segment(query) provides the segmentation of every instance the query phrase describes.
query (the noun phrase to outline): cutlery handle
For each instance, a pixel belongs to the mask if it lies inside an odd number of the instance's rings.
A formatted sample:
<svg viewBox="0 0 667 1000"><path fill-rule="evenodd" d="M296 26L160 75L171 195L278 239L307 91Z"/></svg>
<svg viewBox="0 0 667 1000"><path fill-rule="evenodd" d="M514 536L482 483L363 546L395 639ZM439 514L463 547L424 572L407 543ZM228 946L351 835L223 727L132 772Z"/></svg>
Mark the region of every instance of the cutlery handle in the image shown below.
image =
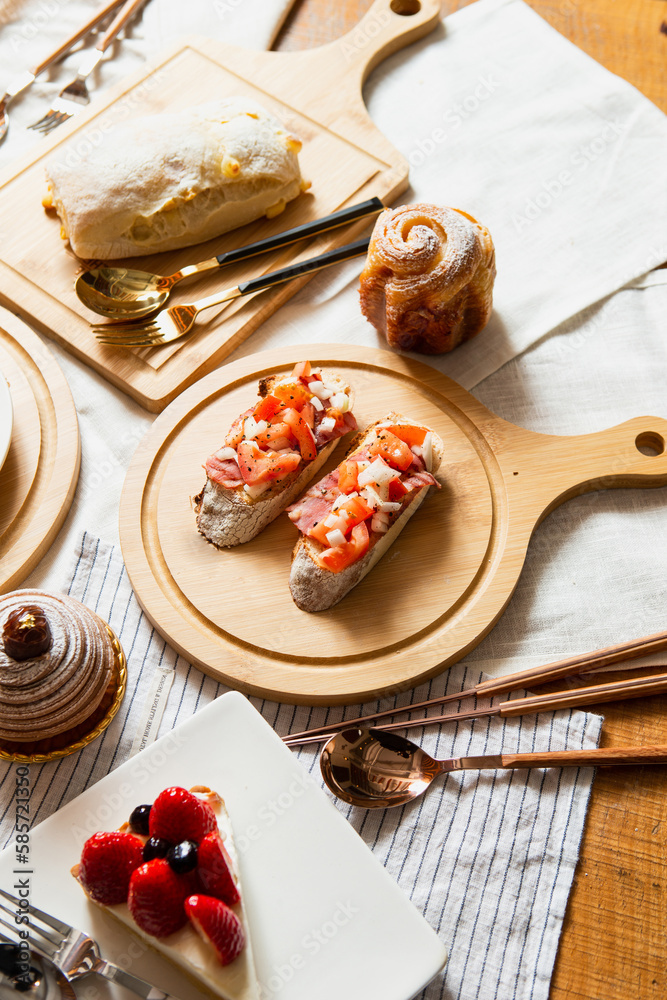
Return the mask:
<svg viewBox="0 0 667 1000"><path fill-rule="evenodd" d="M174 1000L170 995L119 967L102 959L94 966L93 971L108 980L124 987L146 1000Z"/></svg>
<svg viewBox="0 0 667 1000"><path fill-rule="evenodd" d="M667 746L646 746L641 747L599 748L584 750L556 751L540 753L501 754L502 768L589 766L647 764L667 763Z"/></svg>
<svg viewBox="0 0 667 1000"><path fill-rule="evenodd" d="M648 636L554 662L485 681L477 685L475 689L478 695L488 696L537 684L545 683L564 677L576 675L584 671L661 651L667 648L667 632L659 632Z"/></svg>
<svg viewBox="0 0 667 1000"><path fill-rule="evenodd" d="M97 50L103 53L109 46L125 25L139 8L147 1L145 0L126 0L121 9L105 34L96 47Z"/></svg>
<svg viewBox="0 0 667 1000"><path fill-rule="evenodd" d="M292 279L302 275L314 272L334 264L348 260L366 253L369 245L369 239L365 238L306 260L266 274L238 285L238 291L243 295L258 291Z"/></svg>
<svg viewBox="0 0 667 1000"><path fill-rule="evenodd" d="M650 677L644 677L558 692L551 694L531 696L504 702L498 706L501 717L514 716L533 713L650 696L667 692L667 673Z"/></svg>
<svg viewBox="0 0 667 1000"><path fill-rule="evenodd" d="M366 201L343 209L326 216L248 245L225 252L216 257L218 264L223 266L247 259L253 256L279 248L309 237L323 233L382 211L385 207L379 198L374 197Z"/></svg>
<svg viewBox="0 0 667 1000"><path fill-rule="evenodd" d="M110 13L121 4L122 0L111 0L85 23L75 34L71 36L32 70L33 76L37 76L67 53L74 45L89 33Z"/></svg>

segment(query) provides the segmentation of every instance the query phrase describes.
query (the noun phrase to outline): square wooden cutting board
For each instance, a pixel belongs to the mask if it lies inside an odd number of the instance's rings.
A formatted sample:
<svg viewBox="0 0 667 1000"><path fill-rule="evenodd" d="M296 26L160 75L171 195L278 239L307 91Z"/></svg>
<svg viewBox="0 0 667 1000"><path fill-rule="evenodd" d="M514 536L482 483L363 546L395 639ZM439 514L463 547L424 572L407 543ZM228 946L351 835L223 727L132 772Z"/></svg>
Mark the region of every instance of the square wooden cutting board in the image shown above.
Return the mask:
<svg viewBox="0 0 667 1000"><path fill-rule="evenodd" d="M60 220L41 206L46 190L44 166L48 157L66 156L76 169L76 156L128 119L167 110L177 111L216 98L247 94L272 111L304 143L299 157L303 176L312 182L311 189L294 200L278 218L260 220L207 243L177 251L132 259L132 266L166 275L232 248L258 240L376 195L389 203L408 185L408 164L369 120L361 94L362 83L369 70L388 54L430 31L438 21L438 0L426 0L412 17L393 13L388 0L377 0L352 34L323 47L303 52L253 52L203 38L189 38L108 92L54 132L41 148L0 178L0 302L87 363L150 410L159 411L188 385L213 369L308 280L307 276L204 313L192 334L175 343L151 349L123 349L97 344L89 325L101 319L81 305L74 292L74 281L85 266L60 238ZM370 225L366 220L311 240L178 285L169 303L191 302L255 276L354 240Z"/></svg>

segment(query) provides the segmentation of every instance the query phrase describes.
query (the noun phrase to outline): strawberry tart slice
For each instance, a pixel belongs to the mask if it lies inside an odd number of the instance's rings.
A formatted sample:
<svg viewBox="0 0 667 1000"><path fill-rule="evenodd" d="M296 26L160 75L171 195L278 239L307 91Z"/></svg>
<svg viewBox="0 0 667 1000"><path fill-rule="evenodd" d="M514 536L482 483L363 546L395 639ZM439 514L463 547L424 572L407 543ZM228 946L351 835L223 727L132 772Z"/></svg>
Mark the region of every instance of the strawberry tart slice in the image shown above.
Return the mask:
<svg viewBox="0 0 667 1000"><path fill-rule="evenodd" d="M199 986L226 1000L259 1000L260 995L238 878L238 864L229 817L220 797L208 789L171 786L160 793L152 804L138 805L119 830L95 833L84 845L79 863L71 870L91 900L103 908L184 971Z"/></svg>

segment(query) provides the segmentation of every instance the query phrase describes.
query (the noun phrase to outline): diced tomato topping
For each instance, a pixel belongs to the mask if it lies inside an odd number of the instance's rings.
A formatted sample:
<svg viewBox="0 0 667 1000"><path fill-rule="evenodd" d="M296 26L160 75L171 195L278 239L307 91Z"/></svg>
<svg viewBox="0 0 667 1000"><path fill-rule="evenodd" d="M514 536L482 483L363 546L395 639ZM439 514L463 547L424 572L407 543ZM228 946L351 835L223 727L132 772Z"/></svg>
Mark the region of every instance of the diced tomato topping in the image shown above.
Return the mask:
<svg viewBox="0 0 667 1000"><path fill-rule="evenodd" d="M378 455L394 468L404 471L411 465L414 457L410 447L388 429L383 428L378 431L376 440L370 446L370 455Z"/></svg>
<svg viewBox="0 0 667 1000"><path fill-rule="evenodd" d="M366 522L362 521L353 528L350 539L338 546L327 548L317 556L317 561L321 568L337 573L341 571L362 557L369 548L369 535Z"/></svg>
<svg viewBox="0 0 667 1000"><path fill-rule="evenodd" d="M269 424L266 430L256 435L254 439L261 448L269 450L278 450L275 443L287 440L287 447L292 447L294 440L294 436L289 425L285 421L276 421Z"/></svg>
<svg viewBox="0 0 667 1000"><path fill-rule="evenodd" d="M422 445L427 432L425 428L417 426L407 425L392 425L386 429L406 443L410 448L414 445L418 446Z"/></svg>
<svg viewBox="0 0 667 1000"><path fill-rule="evenodd" d="M256 421L264 420L269 421L281 410L283 409L285 404L274 395L268 394L259 401L255 406L253 415Z"/></svg>
<svg viewBox="0 0 667 1000"><path fill-rule="evenodd" d="M296 378L306 378L311 375L311 366L310 362L306 360L307 361L298 362L295 366L292 372L292 377Z"/></svg>
<svg viewBox="0 0 667 1000"><path fill-rule="evenodd" d="M300 411L304 404L310 401L312 394L305 384L300 381L287 381L283 382L279 382L273 386L272 392L286 407L290 407Z"/></svg>
<svg viewBox="0 0 667 1000"><path fill-rule="evenodd" d="M238 416L234 421L225 439L225 445L236 448L244 436L244 423L246 418L254 413L254 409L250 409Z"/></svg>
<svg viewBox="0 0 667 1000"><path fill-rule="evenodd" d="M335 523L325 524L328 517L317 522L308 532L309 536L314 538L324 545L328 545L327 534L337 528L346 536L359 523L372 516L373 510L362 497L351 497L333 512L337 519Z"/></svg>
<svg viewBox="0 0 667 1000"><path fill-rule="evenodd" d="M358 480L359 466L357 461L353 460L344 460L339 467L339 487L342 492L348 494L359 490Z"/></svg>
<svg viewBox="0 0 667 1000"><path fill-rule="evenodd" d="M239 445L237 449L241 474L245 483L249 485L254 485L279 478L295 470L301 464L301 456L296 452L278 453L274 451L262 451L256 442L244 440Z"/></svg>
<svg viewBox="0 0 667 1000"><path fill-rule="evenodd" d="M284 410L282 415L285 423L289 426L297 441L302 457L305 461L312 461L317 455L317 446L315 438L311 429L306 421L297 410L289 407Z"/></svg>
<svg viewBox="0 0 667 1000"><path fill-rule="evenodd" d="M388 488L388 500L391 502L400 502L408 491L408 490L400 479L389 481Z"/></svg>

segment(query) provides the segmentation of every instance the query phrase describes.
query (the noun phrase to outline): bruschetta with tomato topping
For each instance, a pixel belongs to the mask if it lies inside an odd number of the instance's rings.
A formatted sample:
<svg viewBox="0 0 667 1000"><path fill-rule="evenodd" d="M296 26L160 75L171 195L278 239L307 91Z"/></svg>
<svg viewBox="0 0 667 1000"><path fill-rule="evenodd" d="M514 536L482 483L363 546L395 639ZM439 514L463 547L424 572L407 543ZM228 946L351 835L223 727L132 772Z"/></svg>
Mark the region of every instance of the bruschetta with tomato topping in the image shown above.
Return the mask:
<svg viewBox="0 0 667 1000"><path fill-rule="evenodd" d="M234 421L221 448L209 457L204 466L207 476L203 490L194 500L198 530L217 547L230 547L249 541L281 513L317 474L343 435L358 429L352 410L353 397L351 388L337 375L312 368L308 360L297 364L289 375L264 377L259 384L259 400Z"/></svg>
<svg viewBox="0 0 667 1000"><path fill-rule="evenodd" d="M287 508L288 515L301 533L293 552L290 579L291 594L299 609L311 612L329 609L339 602L375 565L422 503L432 486L441 488L435 476L443 457L443 442L435 432L392 411L358 436L344 461Z"/></svg>

